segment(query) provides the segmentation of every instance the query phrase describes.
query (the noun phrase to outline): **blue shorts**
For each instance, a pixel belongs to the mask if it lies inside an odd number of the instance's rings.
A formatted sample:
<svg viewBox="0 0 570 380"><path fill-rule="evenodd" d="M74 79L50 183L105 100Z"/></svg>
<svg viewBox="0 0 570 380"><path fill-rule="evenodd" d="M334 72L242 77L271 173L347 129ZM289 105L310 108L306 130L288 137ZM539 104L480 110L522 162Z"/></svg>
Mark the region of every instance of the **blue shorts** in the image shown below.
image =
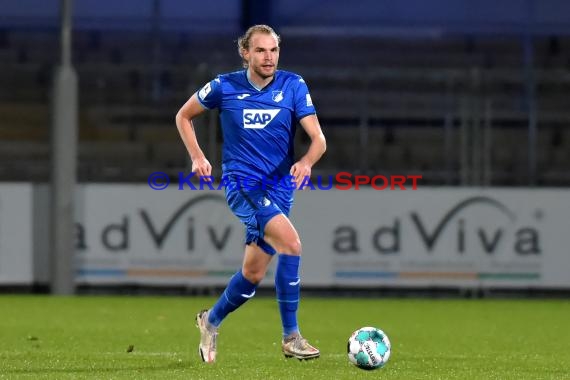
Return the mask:
<svg viewBox="0 0 570 380"><path fill-rule="evenodd" d="M278 188L253 189L241 186L233 186L235 182L225 188L225 192L227 203L231 210L244 224L246 228L245 239L245 244L255 243L267 253L271 255L277 253L264 239L264 231L267 223L275 216L281 214L288 216L293 202L293 190Z"/></svg>

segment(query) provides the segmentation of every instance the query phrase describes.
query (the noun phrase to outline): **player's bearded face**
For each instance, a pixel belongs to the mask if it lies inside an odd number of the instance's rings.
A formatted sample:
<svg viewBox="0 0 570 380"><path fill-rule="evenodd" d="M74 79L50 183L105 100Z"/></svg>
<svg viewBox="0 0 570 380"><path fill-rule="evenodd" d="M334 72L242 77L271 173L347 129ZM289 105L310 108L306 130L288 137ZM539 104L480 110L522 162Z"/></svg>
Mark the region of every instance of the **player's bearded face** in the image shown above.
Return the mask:
<svg viewBox="0 0 570 380"><path fill-rule="evenodd" d="M250 47L245 56L249 64L250 69L256 74L263 79L265 79L273 76L277 68L279 56L279 47L276 39L272 34L258 33L251 36Z"/></svg>

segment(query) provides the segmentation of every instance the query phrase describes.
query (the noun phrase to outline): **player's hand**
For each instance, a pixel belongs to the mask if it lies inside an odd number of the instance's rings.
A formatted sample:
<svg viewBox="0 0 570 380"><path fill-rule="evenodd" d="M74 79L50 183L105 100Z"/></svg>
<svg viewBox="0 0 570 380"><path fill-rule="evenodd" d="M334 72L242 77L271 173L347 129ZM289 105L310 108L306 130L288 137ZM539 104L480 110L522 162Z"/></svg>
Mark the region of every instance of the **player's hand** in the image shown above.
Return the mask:
<svg viewBox="0 0 570 380"><path fill-rule="evenodd" d="M192 161L192 172L196 173L196 176L200 178L205 176L204 181L206 182L210 182L210 178L212 171L212 167L208 160L204 157L202 157Z"/></svg>
<svg viewBox="0 0 570 380"><path fill-rule="evenodd" d="M295 184L295 188L298 189L302 185L305 178L310 178L311 174L311 166L302 161L297 161L291 168L290 173L293 177Z"/></svg>

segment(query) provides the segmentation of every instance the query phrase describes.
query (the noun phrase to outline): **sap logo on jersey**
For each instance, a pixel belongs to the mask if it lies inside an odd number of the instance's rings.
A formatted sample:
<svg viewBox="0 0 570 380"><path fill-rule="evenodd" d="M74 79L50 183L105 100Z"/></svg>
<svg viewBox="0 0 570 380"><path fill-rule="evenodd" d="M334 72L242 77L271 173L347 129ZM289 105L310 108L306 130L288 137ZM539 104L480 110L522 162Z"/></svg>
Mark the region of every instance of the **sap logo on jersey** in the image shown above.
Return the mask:
<svg viewBox="0 0 570 380"><path fill-rule="evenodd" d="M266 127L275 117L280 111L280 109L243 109L243 120L244 128L261 129Z"/></svg>

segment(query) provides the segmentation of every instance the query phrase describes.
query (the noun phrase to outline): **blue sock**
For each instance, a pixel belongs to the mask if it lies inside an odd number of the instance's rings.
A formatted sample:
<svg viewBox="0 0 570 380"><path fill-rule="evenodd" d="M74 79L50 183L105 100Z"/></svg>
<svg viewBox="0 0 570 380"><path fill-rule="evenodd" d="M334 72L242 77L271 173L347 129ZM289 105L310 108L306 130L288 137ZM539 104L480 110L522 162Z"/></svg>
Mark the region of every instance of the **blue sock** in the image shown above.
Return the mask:
<svg viewBox="0 0 570 380"><path fill-rule="evenodd" d="M275 278L275 282L277 297L283 328L283 336L285 337L293 333L298 333L299 331L297 320L297 311L300 298L300 283L299 270L301 257L292 255L280 254L278 260Z"/></svg>
<svg viewBox="0 0 570 380"><path fill-rule="evenodd" d="M226 316L238 308L248 300L254 296L257 285L252 283L243 276L241 268L230 280L226 288L209 313L208 320L211 325L218 327Z"/></svg>

